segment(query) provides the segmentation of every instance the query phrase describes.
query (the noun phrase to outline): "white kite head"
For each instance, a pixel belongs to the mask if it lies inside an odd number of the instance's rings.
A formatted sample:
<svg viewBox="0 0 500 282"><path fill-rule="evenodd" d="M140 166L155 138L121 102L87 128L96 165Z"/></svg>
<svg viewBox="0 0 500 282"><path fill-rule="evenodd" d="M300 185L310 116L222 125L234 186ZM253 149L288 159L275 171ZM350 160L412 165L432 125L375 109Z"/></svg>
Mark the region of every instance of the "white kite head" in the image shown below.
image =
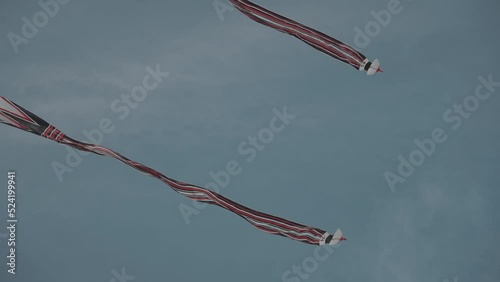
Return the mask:
<svg viewBox="0 0 500 282"><path fill-rule="evenodd" d="M341 230L339 229L337 229L337 230L334 234L330 242L328 243L331 245L336 245L338 242L346 240L342 235L343 235Z"/></svg>
<svg viewBox="0 0 500 282"><path fill-rule="evenodd" d="M336 245L338 242L346 240L342 235L343 235L341 230L340 229L336 229L338 230L332 235L326 232L325 233L320 240L320 245L328 244L329 245Z"/></svg>
<svg viewBox="0 0 500 282"><path fill-rule="evenodd" d="M380 63L378 59L375 59L371 64L368 70L367 71L367 75L373 75L379 72L383 72L382 71L380 68Z"/></svg>

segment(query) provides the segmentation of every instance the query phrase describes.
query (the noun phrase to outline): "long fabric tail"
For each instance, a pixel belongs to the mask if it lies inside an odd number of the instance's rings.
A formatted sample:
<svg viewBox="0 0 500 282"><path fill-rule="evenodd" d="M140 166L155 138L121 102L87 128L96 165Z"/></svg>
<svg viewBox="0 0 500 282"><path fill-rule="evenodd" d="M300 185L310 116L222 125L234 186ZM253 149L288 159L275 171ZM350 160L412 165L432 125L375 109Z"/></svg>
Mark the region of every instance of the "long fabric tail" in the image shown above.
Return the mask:
<svg viewBox="0 0 500 282"><path fill-rule="evenodd" d="M251 209L233 201L215 192L205 188L172 179L149 167L129 159L114 151L99 145L86 143L75 140L67 136L62 132L39 117L4 97L0 97L0 122L35 134L55 141L61 144L67 145L79 150L107 156L114 158L137 170L160 180L180 194L197 201L219 206L232 212L240 216L260 230L270 233L286 237L309 244L318 245L327 244L334 241L330 234L320 229L303 225L281 218Z"/></svg>
<svg viewBox="0 0 500 282"><path fill-rule="evenodd" d="M246 0L229 0L235 7L245 15L257 22L282 32L293 36L297 38L316 49L332 57L350 65L358 70L366 70L365 67L368 61L365 56L348 45L327 35L309 27L266 9L256 4Z"/></svg>

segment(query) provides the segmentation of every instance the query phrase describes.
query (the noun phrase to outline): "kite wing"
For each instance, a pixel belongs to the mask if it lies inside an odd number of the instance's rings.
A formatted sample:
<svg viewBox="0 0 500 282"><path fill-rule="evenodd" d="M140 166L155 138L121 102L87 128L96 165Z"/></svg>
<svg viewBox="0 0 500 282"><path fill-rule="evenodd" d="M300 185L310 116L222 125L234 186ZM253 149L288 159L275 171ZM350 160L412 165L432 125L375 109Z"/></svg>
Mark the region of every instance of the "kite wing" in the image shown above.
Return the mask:
<svg viewBox="0 0 500 282"><path fill-rule="evenodd" d="M265 232L282 236L309 244L318 245L328 244L333 245L339 242L341 234L339 229L333 236L320 229L303 225L281 218L251 209L233 201L215 192L202 187L178 181L168 177L157 171L140 163L133 161L109 149L99 145L85 143L72 139L56 128L32 113L4 97L0 97L0 122L32 133L55 141L61 144L69 146L79 150L85 151L114 158L128 165L137 170L160 180L172 188L176 192L193 200L219 206L232 212L240 216L257 228Z"/></svg>
<svg viewBox="0 0 500 282"><path fill-rule="evenodd" d="M360 71L366 71L369 76L381 71L378 60L371 62L362 54L350 46L323 33L271 11L264 8L256 4L246 0L229 0L240 12L257 22L277 30L281 32L286 33L295 37L316 49L334 58L350 65Z"/></svg>

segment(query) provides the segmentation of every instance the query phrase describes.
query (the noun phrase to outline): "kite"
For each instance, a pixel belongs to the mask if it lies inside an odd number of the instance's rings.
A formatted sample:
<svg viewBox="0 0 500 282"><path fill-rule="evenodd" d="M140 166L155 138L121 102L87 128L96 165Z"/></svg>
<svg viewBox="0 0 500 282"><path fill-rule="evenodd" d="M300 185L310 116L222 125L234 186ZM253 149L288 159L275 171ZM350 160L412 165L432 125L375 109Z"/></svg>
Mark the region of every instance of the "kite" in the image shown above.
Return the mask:
<svg viewBox="0 0 500 282"><path fill-rule="evenodd" d="M71 138L55 127L34 114L11 101L5 98L0 96L0 122L8 125L49 139L61 144L69 146L79 150L93 153L99 155L108 156L118 160L147 175L157 178L169 186L175 191L184 196L196 201L218 206L228 210L240 216L258 229L268 233L278 235L313 245L334 245L341 241L346 240L342 235L342 231L339 229L332 235L327 232L320 229L303 225L281 218L251 209L233 201L215 192L205 188L172 179L153 169L137 162L131 160L114 151L99 145L81 142Z"/></svg>
<svg viewBox="0 0 500 282"><path fill-rule="evenodd" d="M238 10L251 19L259 23L295 37L316 49L334 58L350 65L360 71L366 71L368 75L373 75L379 72L383 72L380 68L380 63L377 58L372 62L359 52L352 47L321 32L266 9L256 4L246 0L229 0Z"/></svg>

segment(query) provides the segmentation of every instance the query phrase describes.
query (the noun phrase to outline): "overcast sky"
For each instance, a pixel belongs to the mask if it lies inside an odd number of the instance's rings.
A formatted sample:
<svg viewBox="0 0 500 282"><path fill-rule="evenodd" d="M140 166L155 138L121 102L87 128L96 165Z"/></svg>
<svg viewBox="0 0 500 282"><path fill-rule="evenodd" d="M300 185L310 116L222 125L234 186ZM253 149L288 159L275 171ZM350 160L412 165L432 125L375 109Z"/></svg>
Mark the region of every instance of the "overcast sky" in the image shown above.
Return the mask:
<svg viewBox="0 0 500 282"><path fill-rule="evenodd" d="M484 100L473 99L480 77L500 82L498 33L500 5L496 0L462 1L401 0L398 13L363 46L355 44L355 26L363 30L375 17L369 12L384 10L392 0L308 1L256 1L261 5L311 26L357 48L370 59L379 58L384 73L371 78L289 36L260 25L234 10L218 14L212 1L158 1L148 0L68 1L49 17L47 22L26 38L23 34L23 16L33 23L33 16L43 8L35 1L3 0L0 12L0 94L32 111L76 139L88 140L83 131L97 129L104 118L112 121L113 132L103 134L102 144L181 181L202 185L212 181L209 173L223 171L230 160L238 161L242 170L220 193L249 207L332 232L341 227L348 240L321 261L314 258L314 246L261 232L236 215L213 205L199 211L186 222L178 206L194 204L162 183L109 158L94 155L82 157L80 164L58 177L53 168L55 162L66 165L67 149L56 143L7 126L0 126L0 199L1 281L106 282L119 280L116 275L124 269L130 281L197 281L424 282L500 282L499 209L500 130L499 125L500 87L489 86L494 92ZM17 173L17 275L7 274L6 173L13 168ZM273 109L284 109L297 116L251 161L237 151L240 144L270 125ZM384 175L390 172L398 176L399 155L407 160L418 148L414 141L432 138L435 129L446 136L404 182L394 183L392 191ZM149 66L170 74L125 116L112 109L113 102L142 83ZM465 101L480 103L461 117L454 108ZM310 272L303 269L311 260L317 261ZM294 265L302 267L302 277L294 272Z"/></svg>

